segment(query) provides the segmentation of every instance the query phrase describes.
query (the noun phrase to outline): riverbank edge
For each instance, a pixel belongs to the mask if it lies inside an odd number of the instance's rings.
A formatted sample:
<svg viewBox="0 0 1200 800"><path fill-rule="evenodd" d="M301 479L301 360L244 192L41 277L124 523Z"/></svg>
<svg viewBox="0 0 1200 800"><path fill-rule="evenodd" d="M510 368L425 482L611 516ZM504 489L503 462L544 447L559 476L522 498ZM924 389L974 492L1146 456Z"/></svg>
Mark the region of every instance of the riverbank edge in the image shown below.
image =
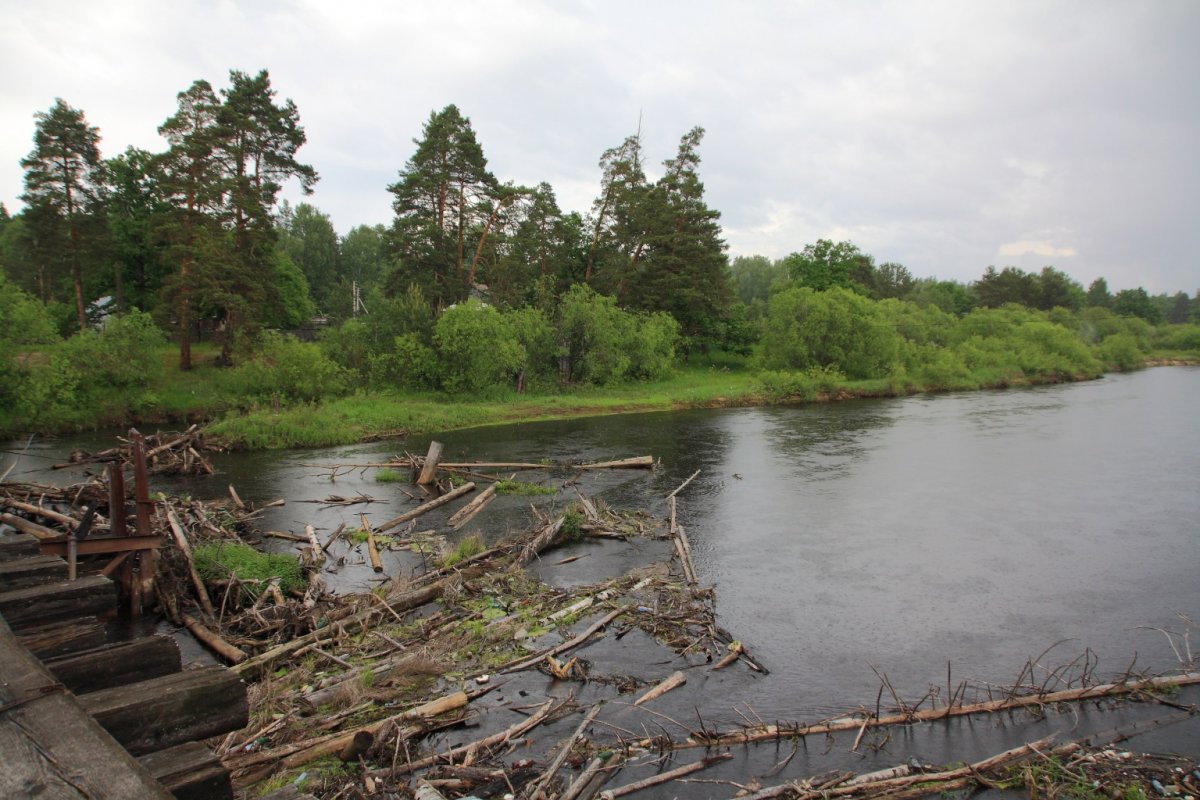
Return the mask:
<svg viewBox="0 0 1200 800"><path fill-rule="evenodd" d="M373 397L376 402L396 401L395 415L382 414L396 423L365 429L348 414L337 420L339 406L351 401L335 400L316 407L283 409L278 411L253 411L215 423L209 430L211 438L220 448L232 450L262 450L345 445L501 425L544 422L626 414L706 409L804 405L968 391L994 391L1099 379L1108 373L1069 376L1060 374L1037 376L1016 375L971 386L930 387L896 383L888 379L852 382L816 391L809 396L771 396L759 385L751 392L709 394L684 400L679 399L631 401L611 404L581 403L544 408L546 401L561 401L561 396L534 398L529 401L481 406L468 403L457 404L458 408L483 409L484 416L460 423L422 424L411 403L402 398ZM457 405L443 400L440 407ZM646 394L652 394L653 384L648 384ZM406 424L397 424L402 420L415 420ZM1200 364L1200 359L1189 364Z"/></svg>

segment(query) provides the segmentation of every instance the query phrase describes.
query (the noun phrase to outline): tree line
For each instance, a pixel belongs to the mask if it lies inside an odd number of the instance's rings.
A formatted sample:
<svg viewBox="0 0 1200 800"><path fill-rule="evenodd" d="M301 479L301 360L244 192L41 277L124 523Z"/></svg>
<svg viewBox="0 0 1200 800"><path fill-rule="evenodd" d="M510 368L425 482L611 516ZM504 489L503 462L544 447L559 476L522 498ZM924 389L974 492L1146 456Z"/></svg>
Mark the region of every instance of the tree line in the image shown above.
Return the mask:
<svg viewBox="0 0 1200 800"><path fill-rule="evenodd" d="M171 337L182 369L192 368L192 344L198 337L217 341L222 365L286 361L284 340L262 334L324 324L320 349L299 357L295 372L323 378L330 387L372 385L471 393L497 386L596 384L661 375L677 355L714 350L757 354L766 370L832 368L848 376L878 376L904 362L878 326L946 328L945 319L966 320L1014 305L1048 314L1066 314L1086 345L1089 331L1109 330L1106 314L1156 325L1194 323L1200 315L1200 295L1150 296L1142 287L1111 292L1102 278L1086 288L1052 266L1035 273L989 266L974 283L914 277L901 263L876 261L849 241L818 240L783 258L728 257L718 211L707 205L700 173L703 128L687 130L652 181L638 132L599 155L599 193L587 214L562 211L548 182L526 187L496 178L468 118L454 104L431 112L389 191L394 213L391 225L359 225L341 236L318 207L277 201L289 180L309 194L319 175L298 156L307 138L294 102L279 99L266 70L253 75L234 70L222 89L200 79L177 95L177 110L157 128L167 147L156 153L130 147L114 158L101 158L99 130L63 99L35 117L33 148L25 159L24 209L14 216L0 205L1 337L8 346L49 346L71 332L95 332L102 318L140 312L125 334L145 344L155 328ZM848 319L852 336L825 356L813 357ZM825 331L807 340L799 331ZM71 362L86 370L87 357Z"/></svg>

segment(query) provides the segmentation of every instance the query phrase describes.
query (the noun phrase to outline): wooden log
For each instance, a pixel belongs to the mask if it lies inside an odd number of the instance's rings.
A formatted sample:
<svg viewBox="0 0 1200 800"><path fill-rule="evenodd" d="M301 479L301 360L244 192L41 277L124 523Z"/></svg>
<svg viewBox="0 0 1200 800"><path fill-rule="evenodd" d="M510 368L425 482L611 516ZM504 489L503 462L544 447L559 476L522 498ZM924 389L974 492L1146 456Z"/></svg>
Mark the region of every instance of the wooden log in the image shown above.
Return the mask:
<svg viewBox="0 0 1200 800"><path fill-rule="evenodd" d="M305 526L305 536L310 545L310 556L311 562L315 567L319 567L325 560L324 552L316 535L314 526L309 524Z"/></svg>
<svg viewBox="0 0 1200 800"><path fill-rule="evenodd" d="M0 591L22 588L53 582L60 582L67 579L67 563L57 556L34 555L16 560L0 561Z"/></svg>
<svg viewBox="0 0 1200 800"><path fill-rule="evenodd" d="M38 538L28 534L18 533L0 533L0 562L24 557L39 555Z"/></svg>
<svg viewBox="0 0 1200 800"><path fill-rule="evenodd" d="M971 704L925 709L914 712L876 717L853 716L807 725L772 724L752 727L721 734L689 738L673 744L674 749L702 747L708 748L833 733L844 731L909 724L952 717L1030 707L1037 708L1053 703L1072 702L1157 689L1200 684L1200 671L1183 674L1091 686L1046 693L1002 698ZM644 740L643 744L649 747L649 740Z"/></svg>
<svg viewBox="0 0 1200 800"><path fill-rule="evenodd" d="M0 797L16 798L30 797L101 800L123 800L127 798L149 798L153 800L170 800L170 795L80 707L79 700L60 689L54 677L18 642L9 627L0 618L0 709L0 765Z"/></svg>
<svg viewBox="0 0 1200 800"><path fill-rule="evenodd" d="M248 706L245 686L234 672L223 667L210 666L91 693L80 698L81 706L133 755L140 755L187 742L237 730L245 726L248 720Z"/></svg>
<svg viewBox="0 0 1200 800"><path fill-rule="evenodd" d="M734 756L730 753L720 753L658 774L651 777L608 790L602 791L599 796L603 800L610 800L640 791L644 789L674 780L704 769L713 764L728 760Z"/></svg>
<svg viewBox="0 0 1200 800"><path fill-rule="evenodd" d="M419 475L416 481L417 485L428 485L434 482L436 478L437 468L443 449L443 443L436 441L431 441Z"/></svg>
<svg viewBox="0 0 1200 800"><path fill-rule="evenodd" d="M682 671L677 671L646 692L633 703L634 706L639 706L657 698L675 688L686 683L686 677Z"/></svg>
<svg viewBox="0 0 1200 800"><path fill-rule="evenodd" d="M340 761L347 762L351 762L355 761L367 751L374 742L374 735L367 731L358 731L351 737L351 741L337 754Z"/></svg>
<svg viewBox="0 0 1200 800"><path fill-rule="evenodd" d="M186 536L172 508L164 503L170 530L178 548L184 557L188 567L190 578L195 589L200 606L210 618L215 616L215 611L204 583L195 567L192 551Z"/></svg>
<svg viewBox="0 0 1200 800"><path fill-rule="evenodd" d="M617 460L591 463L577 466L577 468L585 470L592 469L651 469L654 465L654 460L652 456L648 455L647 456L635 457Z"/></svg>
<svg viewBox="0 0 1200 800"><path fill-rule="evenodd" d="M181 655L175 642L170 636L156 635L118 643L107 644L100 647L71 654L45 659L45 666L64 686L77 695L175 673L181 670Z"/></svg>
<svg viewBox="0 0 1200 800"><path fill-rule="evenodd" d="M514 559L513 563L517 566L523 566L529 563L543 551L557 540L561 532L562 527L565 522L565 516L560 516L552 522L546 525L537 533L532 538Z"/></svg>
<svg viewBox="0 0 1200 800"><path fill-rule="evenodd" d="M8 499L2 502L7 507L26 512L58 524L70 531L74 531L79 526L79 520L56 511L13 499Z"/></svg>
<svg viewBox="0 0 1200 800"><path fill-rule="evenodd" d="M221 763L220 759L204 744L197 742L190 742L139 757L137 761L168 791L178 800L233 800L234 796L229 772Z"/></svg>
<svg viewBox="0 0 1200 800"><path fill-rule="evenodd" d="M113 613L116 600L116 587L108 578L101 576L88 576L75 581L49 583L0 593L0 611L14 631L22 632L47 623L85 616L100 616Z"/></svg>
<svg viewBox="0 0 1200 800"><path fill-rule="evenodd" d="M102 646L106 640L106 625L93 615L35 628L18 634L18 642L38 658L46 658L78 652Z"/></svg>
<svg viewBox="0 0 1200 800"><path fill-rule="evenodd" d="M496 485L492 484L475 498L456 512L449 518L448 523L452 530L456 530L468 522L496 497Z"/></svg>
<svg viewBox="0 0 1200 800"><path fill-rule="evenodd" d="M236 664L245 660L249 656L244 651L231 644L217 633L192 617L185 615L182 620L185 626L199 642L228 662Z"/></svg>
<svg viewBox="0 0 1200 800"><path fill-rule="evenodd" d="M361 525L367 534L368 555L374 571L377 573L383 572L383 568L374 534L365 514L360 514Z"/></svg>
<svg viewBox="0 0 1200 800"><path fill-rule="evenodd" d="M476 483L468 482L441 496L425 503L386 522L375 528L375 532L382 533L403 523L416 518L473 491L476 487Z"/></svg>
<svg viewBox="0 0 1200 800"><path fill-rule="evenodd" d="M554 760L546 769L530 786L527 796L531 797L535 796L551 782L573 748L574 743L594 720L601 708L601 703L592 706L572 735L564 742Z"/></svg>
<svg viewBox="0 0 1200 800"><path fill-rule="evenodd" d="M624 606L613 610L607 614L573 639L541 652L534 656L504 665L496 672L507 673L519 671L533 666L545 660L547 656L555 656L583 645L588 639L618 616L630 610L631 606Z"/></svg>

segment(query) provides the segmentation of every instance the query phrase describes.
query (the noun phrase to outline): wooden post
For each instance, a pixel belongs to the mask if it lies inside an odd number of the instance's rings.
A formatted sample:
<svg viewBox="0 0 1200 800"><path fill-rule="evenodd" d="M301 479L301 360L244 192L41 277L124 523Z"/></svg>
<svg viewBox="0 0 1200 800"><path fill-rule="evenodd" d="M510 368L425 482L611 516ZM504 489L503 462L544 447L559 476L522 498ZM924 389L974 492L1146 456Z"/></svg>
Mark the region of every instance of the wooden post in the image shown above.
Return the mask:
<svg viewBox="0 0 1200 800"><path fill-rule="evenodd" d="M436 476L437 468L443 449L443 443L436 441L431 441L421 471L417 480L417 485L427 485L434 482Z"/></svg>
<svg viewBox="0 0 1200 800"><path fill-rule="evenodd" d="M123 468L119 463L113 462L108 465L109 483L109 506L110 528L112 536L128 536L125 502L125 488Z"/></svg>

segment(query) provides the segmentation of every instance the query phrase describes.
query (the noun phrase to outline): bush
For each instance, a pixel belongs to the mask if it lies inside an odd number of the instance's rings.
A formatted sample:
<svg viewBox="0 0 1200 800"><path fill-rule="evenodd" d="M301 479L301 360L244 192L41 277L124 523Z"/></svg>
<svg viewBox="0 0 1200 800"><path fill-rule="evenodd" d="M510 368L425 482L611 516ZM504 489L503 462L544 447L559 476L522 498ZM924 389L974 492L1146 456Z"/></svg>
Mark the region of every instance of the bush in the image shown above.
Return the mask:
<svg viewBox="0 0 1200 800"><path fill-rule="evenodd" d="M1157 331L1154 340L1155 346L1172 351L1185 351L1200 352L1200 325L1194 324L1165 325Z"/></svg>
<svg viewBox="0 0 1200 800"><path fill-rule="evenodd" d="M853 380L887 376L898 362L899 337L894 327L885 319L876 303L845 288L834 288L819 292L807 287L788 289L772 297L761 343L762 366L772 370L805 370L815 367L834 367Z"/></svg>
<svg viewBox="0 0 1200 800"><path fill-rule="evenodd" d="M371 357L369 371L371 388L391 388L426 389L435 387L437 382L438 360L435 351L424 344L414 334L406 334L395 337L391 352L383 353Z"/></svg>
<svg viewBox="0 0 1200 800"><path fill-rule="evenodd" d="M299 341L291 336L268 331L261 336L256 351L242 364L235 368L230 378L231 385L244 399L263 402L314 402L325 397L344 395L351 385L350 373L329 359L318 345Z"/></svg>
<svg viewBox="0 0 1200 800"><path fill-rule="evenodd" d="M511 386L516 375L525 368L527 356L514 331L496 309L473 299L446 309L435 323L433 338L440 368L441 387L451 394L494 395L498 390Z"/></svg>
<svg viewBox="0 0 1200 800"><path fill-rule="evenodd" d="M49 310L35 298L11 283L0 272L0 342L25 345L47 344L59 341L56 322Z"/></svg>
<svg viewBox="0 0 1200 800"><path fill-rule="evenodd" d="M759 376L765 394L772 400L815 400L819 394L835 391L845 380L845 376L835 367L811 367L803 371L763 371Z"/></svg>
<svg viewBox="0 0 1200 800"><path fill-rule="evenodd" d="M1119 333L1106 337L1096 348L1096 352L1099 358L1107 365L1121 371L1128 371L1142 368L1145 364L1144 355L1138 344L1136 337L1127 333Z"/></svg>
<svg viewBox="0 0 1200 800"><path fill-rule="evenodd" d="M562 297L559 315L559 340L570 362L570 377L573 381L603 385L619 382L626 377L632 364L628 346L635 333L636 325L633 317L618 308L614 298L598 294L585 284L575 284Z"/></svg>
<svg viewBox="0 0 1200 800"><path fill-rule="evenodd" d="M69 368L87 376L87 382L118 388L135 387L155 382L162 368L159 351L166 343L165 337L152 321L151 316L136 310L123 315L109 318L100 331L86 330L74 335L64 343L57 356L65 361Z"/></svg>
<svg viewBox="0 0 1200 800"><path fill-rule="evenodd" d="M675 361L676 349L680 341L680 326L672 316L664 311L636 318L635 331L629 347L630 361L629 374L635 378L649 380L660 378L670 371Z"/></svg>

